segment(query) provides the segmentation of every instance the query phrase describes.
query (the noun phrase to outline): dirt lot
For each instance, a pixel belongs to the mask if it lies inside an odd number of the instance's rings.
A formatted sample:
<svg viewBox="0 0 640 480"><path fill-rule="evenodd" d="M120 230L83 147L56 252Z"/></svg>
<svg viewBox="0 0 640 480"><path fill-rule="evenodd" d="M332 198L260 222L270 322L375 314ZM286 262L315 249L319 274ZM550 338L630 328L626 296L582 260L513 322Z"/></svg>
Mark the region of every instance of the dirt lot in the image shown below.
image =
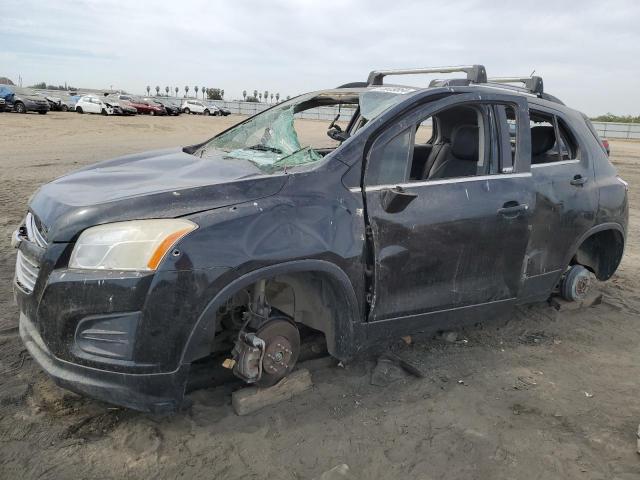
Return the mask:
<svg viewBox="0 0 640 480"><path fill-rule="evenodd" d="M238 117L120 118L53 113L44 116L0 114L1 205L0 222L4 239L0 245L0 478L80 479L89 478L245 478L308 479L345 462L355 478L598 479L640 479L640 457L636 452L636 433L640 419L640 295L638 271L640 260L640 196L634 186L640 184L640 143L612 142L613 161L631 186L631 228L623 264L612 281L597 286L605 295L603 304L579 311L558 312L546 304L527 307L460 332L455 343L425 337L408 346L399 341L395 350L428 371L426 380L405 376L386 388L369 385L373 362L365 358L344 368L330 367L313 370L313 391L248 417L236 417L231 408L229 387L208 388L192 394L193 406L185 412L169 417L138 414L58 390L29 357L17 337L18 312L11 293L14 257L8 238L25 213L28 196L42 183L82 165L122 154L200 141L236 121ZM325 123L307 122L304 128L325 127Z"/></svg>

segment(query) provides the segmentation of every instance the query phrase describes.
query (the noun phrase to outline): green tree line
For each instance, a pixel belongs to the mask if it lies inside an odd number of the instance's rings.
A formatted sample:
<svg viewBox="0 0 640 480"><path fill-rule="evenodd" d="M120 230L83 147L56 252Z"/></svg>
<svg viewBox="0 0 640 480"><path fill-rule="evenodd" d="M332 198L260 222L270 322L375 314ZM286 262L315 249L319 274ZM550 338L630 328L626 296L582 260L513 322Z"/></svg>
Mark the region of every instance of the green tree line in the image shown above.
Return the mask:
<svg viewBox="0 0 640 480"><path fill-rule="evenodd" d="M616 115L612 113L606 113L606 114L591 118L592 121L605 122L630 123L640 123L640 115L636 116L628 115L623 116L619 115Z"/></svg>

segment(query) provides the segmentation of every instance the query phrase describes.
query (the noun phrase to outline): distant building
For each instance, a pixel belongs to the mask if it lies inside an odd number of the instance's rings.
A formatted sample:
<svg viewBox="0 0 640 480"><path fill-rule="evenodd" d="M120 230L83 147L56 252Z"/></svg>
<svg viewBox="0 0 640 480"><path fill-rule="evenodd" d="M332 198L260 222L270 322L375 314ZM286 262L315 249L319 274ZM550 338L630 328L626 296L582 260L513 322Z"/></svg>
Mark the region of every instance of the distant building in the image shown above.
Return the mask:
<svg viewBox="0 0 640 480"><path fill-rule="evenodd" d="M9 78L5 77L0 77L0 84L5 85L15 85Z"/></svg>

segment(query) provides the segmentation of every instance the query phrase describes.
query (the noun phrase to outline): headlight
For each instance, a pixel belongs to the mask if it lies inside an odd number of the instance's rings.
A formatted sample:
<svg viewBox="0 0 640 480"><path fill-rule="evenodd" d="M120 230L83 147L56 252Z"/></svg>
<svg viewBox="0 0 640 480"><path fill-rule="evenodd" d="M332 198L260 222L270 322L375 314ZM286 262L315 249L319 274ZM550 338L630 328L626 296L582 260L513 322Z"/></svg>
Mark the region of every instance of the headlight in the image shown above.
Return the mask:
<svg viewBox="0 0 640 480"><path fill-rule="evenodd" d="M69 263L69 268L92 269L127 270L155 270L169 249L190 232L196 229L197 225L190 221L182 219L152 219L120 222L96 226L87 229L80 236L72 252Z"/></svg>

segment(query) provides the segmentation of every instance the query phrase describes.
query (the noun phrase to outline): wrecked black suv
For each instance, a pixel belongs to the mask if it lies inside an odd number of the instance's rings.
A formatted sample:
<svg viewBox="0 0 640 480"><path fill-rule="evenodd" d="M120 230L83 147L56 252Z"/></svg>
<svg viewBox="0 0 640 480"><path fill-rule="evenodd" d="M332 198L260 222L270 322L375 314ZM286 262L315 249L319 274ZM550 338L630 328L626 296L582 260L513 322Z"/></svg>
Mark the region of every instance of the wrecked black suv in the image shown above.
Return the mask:
<svg viewBox="0 0 640 480"><path fill-rule="evenodd" d="M616 174L589 119L543 91L541 78L487 80L483 66L434 69L371 72L369 82L303 95L272 107L199 145L127 156L83 168L41 187L31 200L26 218L12 239L18 250L14 290L20 309L20 334L30 353L60 386L110 402L145 411L173 411L182 403L191 366L197 360L218 355L244 381L266 387L277 382L293 369L307 332L323 333L329 354L344 362L369 345L411 332L435 330L481 319L516 304L546 300L553 292L575 300L585 295L593 276L602 281L612 276L623 255L628 214L627 185ZM329 106L339 115L329 126L325 143L305 140L299 119L304 111ZM385 85L382 78L392 74L458 72L466 78L432 81L428 89Z"/></svg>

